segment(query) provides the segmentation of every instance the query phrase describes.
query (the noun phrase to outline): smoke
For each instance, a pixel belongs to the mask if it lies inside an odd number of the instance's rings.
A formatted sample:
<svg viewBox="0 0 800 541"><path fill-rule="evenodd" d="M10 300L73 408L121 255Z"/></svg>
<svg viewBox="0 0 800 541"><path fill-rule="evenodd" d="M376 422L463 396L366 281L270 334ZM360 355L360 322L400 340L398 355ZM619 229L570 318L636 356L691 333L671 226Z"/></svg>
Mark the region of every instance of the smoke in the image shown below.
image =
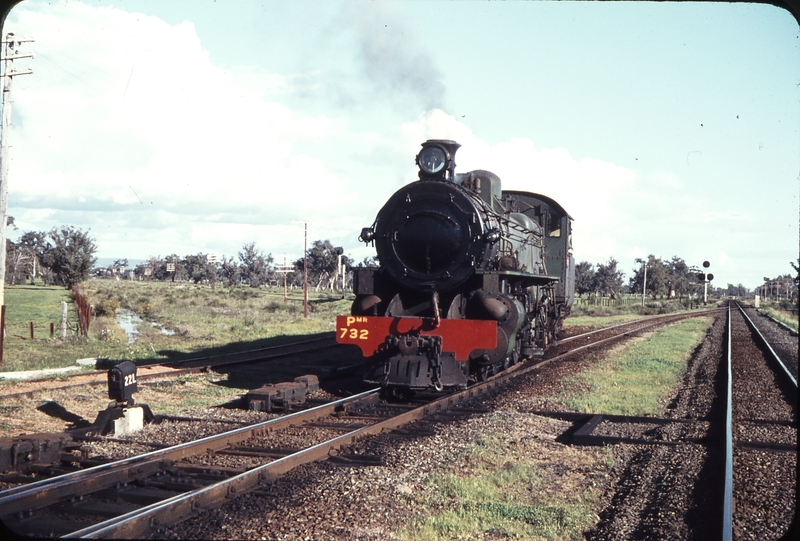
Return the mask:
<svg viewBox="0 0 800 541"><path fill-rule="evenodd" d="M360 51L366 75L379 91L398 97L409 96L416 100L426 110L437 108L443 109L445 101L445 86L443 82L443 75L431 57L423 50L410 29L401 23L401 17L391 11L385 4L378 2L349 2L345 8L350 20L355 23L360 42Z"/></svg>

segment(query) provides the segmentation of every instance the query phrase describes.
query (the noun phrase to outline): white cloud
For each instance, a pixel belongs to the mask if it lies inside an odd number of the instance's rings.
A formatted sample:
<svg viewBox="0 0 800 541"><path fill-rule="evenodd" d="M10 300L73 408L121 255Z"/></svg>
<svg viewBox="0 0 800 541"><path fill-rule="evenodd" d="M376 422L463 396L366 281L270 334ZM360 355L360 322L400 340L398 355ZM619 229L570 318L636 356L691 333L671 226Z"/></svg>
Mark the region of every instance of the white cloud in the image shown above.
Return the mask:
<svg viewBox="0 0 800 541"><path fill-rule="evenodd" d="M15 94L14 152L10 186L11 206L23 228L48 230L50 214L28 210L53 206L78 212L117 205L118 217L132 227L144 227L143 223L162 222L153 212L164 211L198 223L217 213L233 215L253 225L273 222L272 214L307 213L298 202L311 195L326 202L319 212L347 203L347 180L332 172L324 161L295 150L300 142L336 138L344 127L328 117L304 115L266 97L276 88L286 84L282 77L248 68L227 71L212 65L191 23L185 22L172 26L155 17L103 7L98 8L75 2L41 10L19 10L16 28L37 28L36 48L41 50L34 74ZM176 241L190 245L222 243L236 227L216 224L201 243L193 232L184 231Z"/></svg>
<svg viewBox="0 0 800 541"><path fill-rule="evenodd" d="M425 139L454 139L462 145L457 156L458 170L489 169L501 177L504 188L538 192L556 199L574 218L576 259L599 263L616 256L625 272L635 257L679 255L692 265L719 251L716 268L740 272L755 248L775 252L774 244L765 244L752 213L716 205L676 172L635 170L600 159L576 156L563 146L545 148L521 132L500 141L486 141L465 121L438 108L424 111L400 104L436 102L438 78L430 88L393 87L390 82L403 77L416 58L434 70L443 57L426 51L423 40L409 48L396 48L368 16L360 16L355 29L363 34L343 56L363 63L364 73L340 66L320 71L318 66L288 74L271 73L256 66L221 67L212 62L191 21L172 25L155 17L76 2L51 4L20 4L11 15L16 32L36 35L34 74L15 78L9 204L21 230L42 230L65 223L93 231L103 256L142 258L151 255L205 251L232 256L247 242L255 242L266 251L298 257L302 250L302 223L309 222L309 239L329 238L360 259L373 252L354 241L362 227L369 225L384 202L397 188L418 178L413 159ZM360 98L349 111L339 107L341 84ZM303 92L313 94L314 113L299 109ZM786 235L796 240L796 223L787 225ZM397 66L379 66L386 57L399 60Z"/></svg>

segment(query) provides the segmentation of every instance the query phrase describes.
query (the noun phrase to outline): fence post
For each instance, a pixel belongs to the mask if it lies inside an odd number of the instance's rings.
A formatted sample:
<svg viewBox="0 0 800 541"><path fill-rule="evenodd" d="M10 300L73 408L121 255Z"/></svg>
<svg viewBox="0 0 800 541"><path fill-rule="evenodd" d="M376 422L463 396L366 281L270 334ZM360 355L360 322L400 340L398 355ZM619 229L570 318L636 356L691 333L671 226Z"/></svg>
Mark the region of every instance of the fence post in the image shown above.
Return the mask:
<svg viewBox="0 0 800 541"><path fill-rule="evenodd" d="M4 364L3 363L3 352L5 332L5 318L6 308L5 304L2 305L0 305L0 365Z"/></svg>
<svg viewBox="0 0 800 541"><path fill-rule="evenodd" d="M66 302L62 301L61 304L61 310L60 333L60 337L61 341L66 340L67 330L67 306Z"/></svg>
<svg viewBox="0 0 800 541"><path fill-rule="evenodd" d="M30 337L32 341L34 338L34 323L31 321L29 325L30 329Z"/></svg>

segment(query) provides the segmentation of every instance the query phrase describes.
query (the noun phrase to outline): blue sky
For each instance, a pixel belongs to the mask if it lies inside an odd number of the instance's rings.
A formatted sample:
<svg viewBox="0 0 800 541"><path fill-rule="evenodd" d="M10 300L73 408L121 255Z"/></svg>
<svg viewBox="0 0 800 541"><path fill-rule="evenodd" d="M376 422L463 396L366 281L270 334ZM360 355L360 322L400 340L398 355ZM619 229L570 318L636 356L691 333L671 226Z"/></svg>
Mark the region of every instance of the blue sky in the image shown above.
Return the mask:
<svg viewBox="0 0 800 541"><path fill-rule="evenodd" d="M598 264L613 256L630 276L637 256L682 257L691 265L709 259L717 287L730 283L756 287L763 277L789 273L798 256L800 145L800 30L791 14L772 5L719 3L406 1L386 2L26 1L11 10L3 31L33 37L36 59L17 61L17 69L32 67L35 74L14 78L8 208L23 232L67 224L91 230L102 257L142 258L203 252L233 257L249 241L280 260L302 255L303 223L309 222L309 239L329 239L358 261L374 252L356 241L361 227L371 224L382 203L399 187L416 178L414 156L426 138L453 138L463 145L457 156L458 170L489 169L502 177L504 187L542 193L557 199L573 215L575 258Z"/></svg>

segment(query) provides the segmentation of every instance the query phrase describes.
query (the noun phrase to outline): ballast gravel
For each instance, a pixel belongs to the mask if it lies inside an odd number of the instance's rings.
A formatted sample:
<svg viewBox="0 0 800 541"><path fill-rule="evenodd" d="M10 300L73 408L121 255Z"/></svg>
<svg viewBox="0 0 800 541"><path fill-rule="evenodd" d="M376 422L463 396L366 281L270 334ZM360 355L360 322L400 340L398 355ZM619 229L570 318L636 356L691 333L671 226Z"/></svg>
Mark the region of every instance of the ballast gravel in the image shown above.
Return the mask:
<svg viewBox="0 0 800 541"><path fill-rule="evenodd" d="M707 465L707 448L701 444L667 445L613 445L613 466L586 468L587 463L597 464L604 460L602 448L571 445L560 442L573 423L534 415L530 412L564 407L545 397L557 395L566 375L579 372L596 357L585 355L580 362L563 362L524 378L508 390L482 400L478 405L492 412L446 423L419 422L427 435L414 438L387 435L367 439L345 452L381 456L385 465L366 467L340 467L324 461L297 468L280 480L153 536L174 539L195 539L370 540L402 538L403 528L423 512L410 503L430 489L428 476L447 471L454 459L484 434L503 434L526 441L527 457L553 473L548 485L536 487L541 491L595 493L595 526L582 534L592 540L645 539L677 540L710 538L714 531L708 520L711 505L716 501L716 467ZM714 406L714 380L721 353L724 319L720 316L691 360L680 392L666 405L667 416L694 422L647 427L654 440L667 441L706 437ZM502 539L502 532L488 531L481 534L483 539Z"/></svg>

